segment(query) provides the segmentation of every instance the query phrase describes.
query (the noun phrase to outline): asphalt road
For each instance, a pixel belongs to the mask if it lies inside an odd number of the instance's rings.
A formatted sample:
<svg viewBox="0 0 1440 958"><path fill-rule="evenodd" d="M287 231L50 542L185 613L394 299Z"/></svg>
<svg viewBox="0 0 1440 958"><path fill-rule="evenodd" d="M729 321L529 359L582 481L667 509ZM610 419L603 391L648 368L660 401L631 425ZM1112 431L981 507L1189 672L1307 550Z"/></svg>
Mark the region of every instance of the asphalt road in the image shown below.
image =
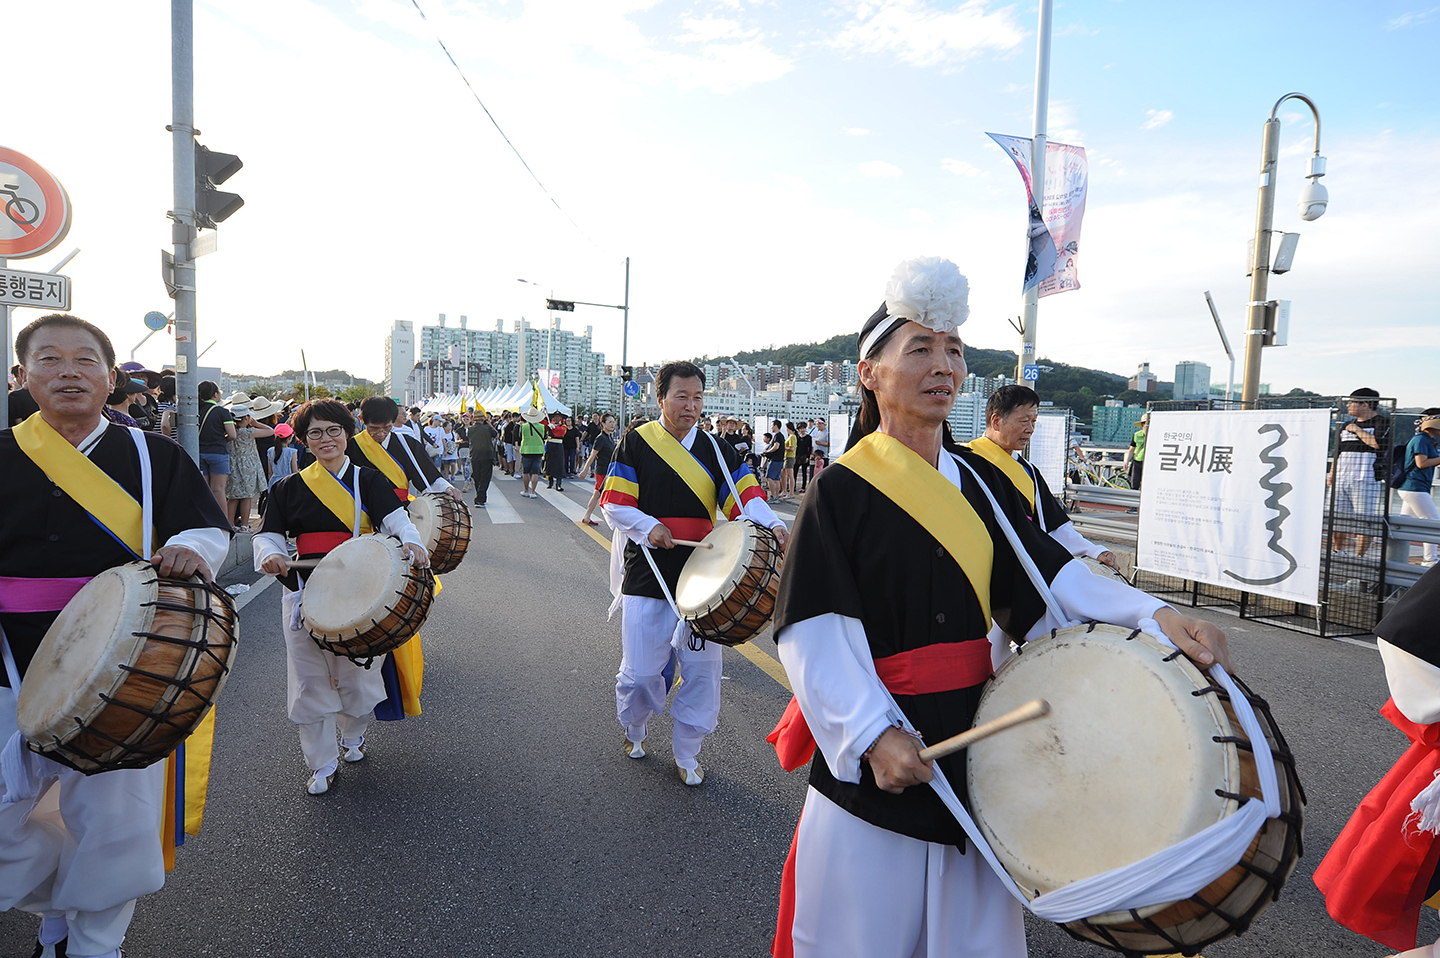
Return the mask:
<svg viewBox="0 0 1440 958"><path fill-rule="evenodd" d="M504 956L761 956L769 953L780 873L805 792L804 773L784 774L764 740L790 697L772 674L736 651L726 650L722 722L701 753L709 776L702 788L684 788L671 761L668 718L652 723L645 761L622 756L612 685L619 657L619 622L606 622L608 552L573 519L590 491L584 482L566 487L567 504L519 498L519 482L496 480L490 513L479 512L467 561L447 577L424 631L427 668L423 717L371 725L366 762L343 768L330 794L305 795L306 770L284 708L284 657L277 586L245 594L240 659L220 705L216 759L204 832L186 844L164 890L140 902L125 951L130 958L263 955L284 958L387 955ZM1385 955L1387 950L1331 922L1310 876L1349 814L1405 747L1404 739L1376 713L1387 694L1374 646L1297 635L1217 613L1205 613L1228 631L1240 674L1268 699L1296 754L1308 798L1305 855L1281 898L1245 937L1211 947L1207 956ZM1038 958L1108 954L1030 919L1030 953ZM13 912L0 915L0 954L30 955L35 920ZM1440 932L1432 913L1421 924L1432 941ZM768 634L749 648L774 657Z"/></svg>

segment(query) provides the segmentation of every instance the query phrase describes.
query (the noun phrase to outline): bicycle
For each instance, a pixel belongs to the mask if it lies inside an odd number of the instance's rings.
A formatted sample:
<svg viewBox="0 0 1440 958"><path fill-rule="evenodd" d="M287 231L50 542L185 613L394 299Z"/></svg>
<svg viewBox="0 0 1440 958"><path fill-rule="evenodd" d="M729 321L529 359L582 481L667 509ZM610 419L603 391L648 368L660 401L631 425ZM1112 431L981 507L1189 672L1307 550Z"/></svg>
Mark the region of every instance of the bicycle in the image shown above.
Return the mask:
<svg viewBox="0 0 1440 958"><path fill-rule="evenodd" d="M18 195L19 183L0 185L0 196L9 196L5 206L5 213L7 217L17 224L24 226L32 225L40 218L40 210L38 205L33 201ZM32 212L27 216L22 212L27 206Z"/></svg>
<svg viewBox="0 0 1440 958"><path fill-rule="evenodd" d="M1077 474L1081 477L1078 484L1087 484L1127 490L1131 488L1128 477L1118 469L1114 469L1107 475L1098 469L1084 454L1072 449L1067 459L1067 472L1071 474L1071 482L1075 481L1073 476Z"/></svg>

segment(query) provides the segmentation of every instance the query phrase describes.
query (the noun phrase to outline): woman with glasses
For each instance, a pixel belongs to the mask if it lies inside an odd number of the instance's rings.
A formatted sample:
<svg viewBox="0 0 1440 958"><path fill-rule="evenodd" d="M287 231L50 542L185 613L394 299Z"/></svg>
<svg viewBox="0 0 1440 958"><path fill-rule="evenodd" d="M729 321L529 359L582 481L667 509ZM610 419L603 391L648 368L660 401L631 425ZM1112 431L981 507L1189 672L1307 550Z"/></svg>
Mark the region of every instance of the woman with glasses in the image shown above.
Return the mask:
<svg viewBox="0 0 1440 958"><path fill-rule="evenodd" d="M255 570L277 576L286 590L282 599L282 630L286 640L288 716L298 727L302 751L311 774L306 789L312 796L327 792L338 767L337 731L345 763L363 760L363 741L374 707L387 699L385 672L391 665L388 660L379 668L365 668L321 649L300 624L298 611L304 582L291 568L287 537L295 537L299 559L318 559L352 537L372 530L400 538L413 566L428 567L429 558L390 481L381 472L352 463L345 452L355 426L353 417L343 404L330 398L307 402L295 413L293 429L317 459L298 473L277 481L270 491L260 533L253 538Z"/></svg>

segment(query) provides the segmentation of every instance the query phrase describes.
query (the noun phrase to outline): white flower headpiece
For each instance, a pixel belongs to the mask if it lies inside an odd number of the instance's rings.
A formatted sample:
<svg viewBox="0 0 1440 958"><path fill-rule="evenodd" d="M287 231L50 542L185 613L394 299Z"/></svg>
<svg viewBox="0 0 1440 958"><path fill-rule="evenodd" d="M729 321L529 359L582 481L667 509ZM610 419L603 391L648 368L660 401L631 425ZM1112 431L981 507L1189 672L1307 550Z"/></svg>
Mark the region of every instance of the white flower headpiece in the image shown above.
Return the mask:
<svg viewBox="0 0 1440 958"><path fill-rule="evenodd" d="M968 281L953 262L940 257L921 257L899 263L887 284L885 301L887 317L876 326L862 344L860 358L864 359L873 346L896 326L911 320L940 333L951 333L968 319Z"/></svg>

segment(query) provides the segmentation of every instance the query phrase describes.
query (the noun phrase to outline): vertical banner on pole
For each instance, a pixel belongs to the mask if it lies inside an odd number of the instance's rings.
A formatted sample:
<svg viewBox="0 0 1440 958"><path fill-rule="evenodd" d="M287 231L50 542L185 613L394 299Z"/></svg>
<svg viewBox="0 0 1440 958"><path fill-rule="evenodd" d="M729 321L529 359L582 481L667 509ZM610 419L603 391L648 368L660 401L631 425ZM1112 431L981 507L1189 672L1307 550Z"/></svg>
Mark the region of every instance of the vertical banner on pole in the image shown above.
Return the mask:
<svg viewBox="0 0 1440 958"><path fill-rule="evenodd" d="M1046 142L1043 194L1038 203L1030 169L1032 142L1030 138L988 133L990 137L1009 155L1019 171L1025 186L1030 213L1030 250L1025 273L1024 291L1036 286L1040 297L1079 288L1077 256L1088 187L1088 161L1083 147L1053 142Z"/></svg>
<svg viewBox="0 0 1440 958"><path fill-rule="evenodd" d="M1063 489L1068 441L1068 426L1070 415L1068 409L1051 412L1043 412L1038 416L1035 429L1030 440L1028 458L1039 470L1053 490Z"/></svg>
<svg viewBox="0 0 1440 958"><path fill-rule="evenodd" d="M1318 601L1327 452L1329 447L1329 410L1275 409L1238 411L1151 411L1142 488L1137 549L1137 568L1167 575L1313 605Z"/></svg>

